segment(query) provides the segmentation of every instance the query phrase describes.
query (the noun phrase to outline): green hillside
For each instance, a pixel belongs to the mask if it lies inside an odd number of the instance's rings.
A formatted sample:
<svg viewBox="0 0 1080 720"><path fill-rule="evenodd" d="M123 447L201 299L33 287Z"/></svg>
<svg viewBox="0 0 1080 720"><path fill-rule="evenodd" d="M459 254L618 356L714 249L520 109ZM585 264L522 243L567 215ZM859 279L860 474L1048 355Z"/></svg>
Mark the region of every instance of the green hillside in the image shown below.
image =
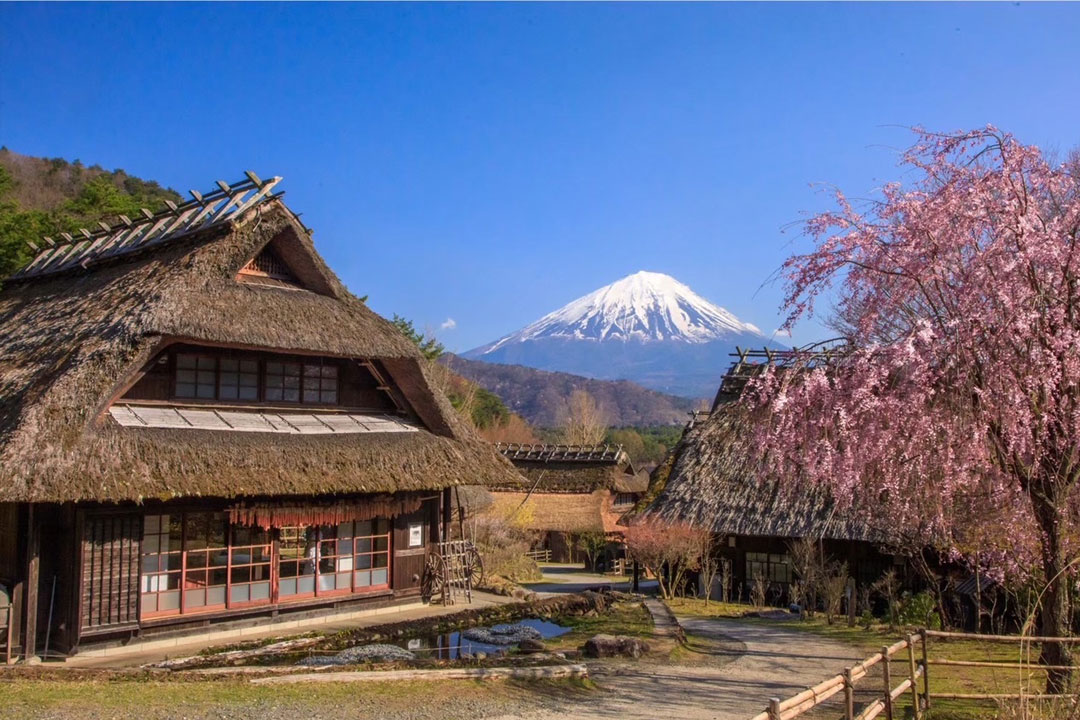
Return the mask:
<svg viewBox="0 0 1080 720"><path fill-rule="evenodd" d="M97 221L113 222L122 214L131 217L139 215L140 207L155 211L162 208L165 200L181 201L179 194L156 183L132 176L120 169L109 171L96 165L87 167L77 160L71 162L58 158L41 158L22 155L0 147L0 278L6 277L29 260L32 252L26 241L41 244L42 236L56 237L62 232L75 232L81 227L95 230Z"/></svg>

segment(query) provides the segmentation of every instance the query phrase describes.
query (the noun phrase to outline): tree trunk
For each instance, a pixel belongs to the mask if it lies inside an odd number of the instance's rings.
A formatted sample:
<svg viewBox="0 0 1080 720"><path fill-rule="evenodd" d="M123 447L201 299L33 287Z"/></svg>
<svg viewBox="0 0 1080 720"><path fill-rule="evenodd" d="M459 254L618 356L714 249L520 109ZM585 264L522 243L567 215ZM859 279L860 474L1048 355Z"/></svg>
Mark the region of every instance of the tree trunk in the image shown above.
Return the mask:
<svg viewBox="0 0 1080 720"><path fill-rule="evenodd" d="M1062 637L1070 635L1068 583L1065 560L1062 547L1062 528L1059 522L1059 511L1045 487L1031 493L1035 515L1041 530L1041 550L1046 585L1038 612L1039 635L1050 637ZM1072 664L1072 651L1067 643L1043 643L1040 660L1043 664L1064 666ZM1054 694L1067 692L1072 672L1065 670L1048 671L1046 692Z"/></svg>

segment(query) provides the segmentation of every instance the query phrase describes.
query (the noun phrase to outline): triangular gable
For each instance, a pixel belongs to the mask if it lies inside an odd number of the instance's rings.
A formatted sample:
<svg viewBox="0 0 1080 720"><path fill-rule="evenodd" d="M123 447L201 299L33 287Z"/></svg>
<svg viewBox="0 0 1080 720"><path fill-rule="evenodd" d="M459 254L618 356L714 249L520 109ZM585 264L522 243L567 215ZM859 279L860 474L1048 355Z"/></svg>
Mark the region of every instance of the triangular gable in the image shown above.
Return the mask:
<svg viewBox="0 0 1080 720"><path fill-rule="evenodd" d="M334 296L334 285L324 271L322 263L318 262L309 248L297 237L295 228L286 227L246 261L236 274L236 280L243 283L308 290L323 295Z"/></svg>

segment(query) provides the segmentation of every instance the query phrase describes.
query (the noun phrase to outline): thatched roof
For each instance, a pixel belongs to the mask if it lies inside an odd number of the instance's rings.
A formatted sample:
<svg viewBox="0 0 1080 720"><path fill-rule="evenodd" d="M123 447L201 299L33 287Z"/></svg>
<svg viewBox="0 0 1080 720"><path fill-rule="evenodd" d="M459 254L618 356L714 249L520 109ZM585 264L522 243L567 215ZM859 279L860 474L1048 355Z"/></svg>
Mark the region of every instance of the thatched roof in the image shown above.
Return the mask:
<svg viewBox="0 0 1080 720"><path fill-rule="evenodd" d="M606 528L604 520L605 504L610 501L610 494L601 489L594 492L577 494L556 493L492 492L494 502L488 513L508 518L513 522L534 530L565 532L603 532Z"/></svg>
<svg viewBox="0 0 1080 720"><path fill-rule="evenodd" d="M749 447L747 410L737 402L719 403L705 419L692 422L668 458L653 472L646 506L634 515L707 527L720 534L756 536L829 538L881 542L885 537L845 513L838 512L828 495L821 490L783 485L764 476Z"/></svg>
<svg viewBox="0 0 1080 720"><path fill-rule="evenodd" d="M621 446L601 445L590 446L542 444L529 445L513 444L498 444L497 448L514 466L524 478L510 484L497 486L501 490L533 489L537 492L558 493L589 493L602 489L619 491L621 486L634 485L635 470L628 455Z"/></svg>
<svg viewBox="0 0 1080 720"><path fill-rule="evenodd" d="M46 272L16 274L0 292L0 501L134 500L192 495L313 494L431 489L462 483L515 482L512 467L465 428L444 397L433 390L418 350L389 323L348 292L316 252L308 232L279 198L269 197L221 220L114 254L89 252L99 238L80 250L83 259ZM165 345L177 341L378 361L405 400L421 432L320 437L121 428L108 416L109 405ZM238 271L267 246L289 266L303 289L241 283L236 281Z"/></svg>

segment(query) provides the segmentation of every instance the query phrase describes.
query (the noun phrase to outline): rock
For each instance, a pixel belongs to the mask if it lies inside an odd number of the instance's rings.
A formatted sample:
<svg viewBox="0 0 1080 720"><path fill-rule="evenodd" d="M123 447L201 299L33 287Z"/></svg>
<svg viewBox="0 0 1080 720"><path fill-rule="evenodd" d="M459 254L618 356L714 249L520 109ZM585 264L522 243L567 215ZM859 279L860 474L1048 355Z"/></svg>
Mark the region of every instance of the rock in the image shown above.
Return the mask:
<svg viewBox="0 0 1080 720"><path fill-rule="evenodd" d="M415 659L415 655L410 651L397 646L381 644L371 644L348 648L332 656L314 656L301 659L297 664L305 666L347 665L370 661L410 661Z"/></svg>
<svg viewBox="0 0 1080 720"><path fill-rule="evenodd" d="M474 659L474 655L468 652L464 652L459 654L459 659L467 661L470 661Z"/></svg>
<svg viewBox="0 0 1080 720"><path fill-rule="evenodd" d="M490 628L471 628L464 631L463 637L472 641L490 645L508 646L518 644L527 639L539 640L543 637L540 632L534 628L521 624L497 625Z"/></svg>
<svg viewBox="0 0 1080 720"><path fill-rule="evenodd" d="M473 655L473 659L477 661L482 661L487 659L488 655L482 651L478 651Z"/></svg>
<svg viewBox="0 0 1080 720"><path fill-rule="evenodd" d="M576 660L581 659L583 654L580 650L567 650L560 654L564 656L564 659L571 660Z"/></svg>
<svg viewBox="0 0 1080 720"><path fill-rule="evenodd" d="M586 657L594 658L617 657L625 657L638 658L644 653L648 651L648 647L646 643L638 638L626 636L617 636L606 634L598 634L587 640L584 646L584 653Z"/></svg>
<svg viewBox="0 0 1080 720"><path fill-rule="evenodd" d="M520 652L526 654L532 654L546 651L546 646L542 640L531 638L526 638L520 642L518 647Z"/></svg>
<svg viewBox="0 0 1080 720"><path fill-rule="evenodd" d="M555 654L554 652L554 657L562 660L566 660L567 658L567 653L565 652L556 652Z"/></svg>

